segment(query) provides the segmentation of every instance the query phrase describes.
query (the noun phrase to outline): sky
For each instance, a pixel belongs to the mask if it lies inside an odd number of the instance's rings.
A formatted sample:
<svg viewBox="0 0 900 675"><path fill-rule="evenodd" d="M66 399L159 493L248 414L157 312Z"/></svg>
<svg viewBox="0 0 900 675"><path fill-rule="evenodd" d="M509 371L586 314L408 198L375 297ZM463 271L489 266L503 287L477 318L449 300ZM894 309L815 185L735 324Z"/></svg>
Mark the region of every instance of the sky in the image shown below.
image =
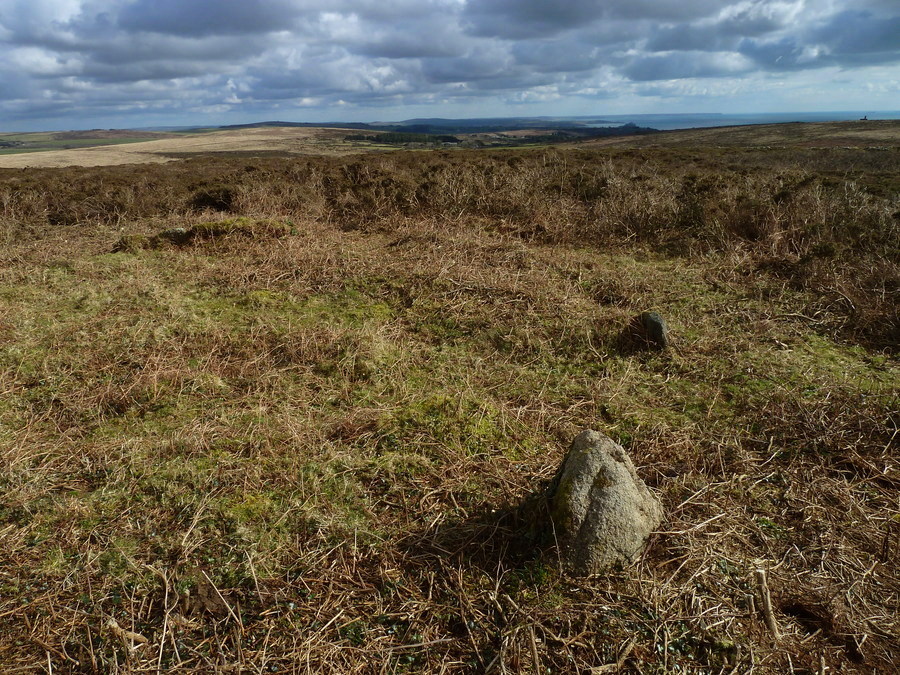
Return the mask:
<svg viewBox="0 0 900 675"><path fill-rule="evenodd" d="M734 113L900 109L900 0L0 0L0 129L9 131L245 123L266 120L305 121L378 121L428 117L556 116L653 113Z"/></svg>

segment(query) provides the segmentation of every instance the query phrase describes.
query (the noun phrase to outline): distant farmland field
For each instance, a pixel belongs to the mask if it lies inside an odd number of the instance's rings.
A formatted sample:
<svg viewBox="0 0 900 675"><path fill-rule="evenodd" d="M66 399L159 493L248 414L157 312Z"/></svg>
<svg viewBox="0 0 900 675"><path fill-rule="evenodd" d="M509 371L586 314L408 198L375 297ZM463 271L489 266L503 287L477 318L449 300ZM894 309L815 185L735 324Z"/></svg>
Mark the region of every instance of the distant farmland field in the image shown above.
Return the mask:
<svg viewBox="0 0 900 675"><path fill-rule="evenodd" d="M26 145L0 148L0 168L87 166L105 166L126 164L163 163L188 155L224 153L327 155L366 151L358 144L344 141L348 130L336 129L264 127L260 128L178 135L170 134L158 134L163 137L152 140L129 137L107 138L50 138L51 134L6 135L0 138ZM78 145L91 146L71 149L53 149ZM20 140L33 136L38 136L32 140Z"/></svg>

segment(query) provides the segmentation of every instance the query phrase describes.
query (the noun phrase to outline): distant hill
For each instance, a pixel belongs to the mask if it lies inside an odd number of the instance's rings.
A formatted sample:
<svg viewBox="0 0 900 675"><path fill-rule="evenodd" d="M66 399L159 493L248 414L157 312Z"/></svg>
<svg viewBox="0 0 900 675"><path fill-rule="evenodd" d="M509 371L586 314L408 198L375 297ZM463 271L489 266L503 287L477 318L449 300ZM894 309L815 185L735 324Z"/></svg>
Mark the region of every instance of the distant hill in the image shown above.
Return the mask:
<svg viewBox="0 0 900 675"><path fill-rule="evenodd" d="M272 127L293 127L316 128L335 128L358 129L375 129L372 125L365 123L318 122L314 123L277 121L262 121L264 122L249 123L233 125L226 125L215 127L204 127L205 129L212 128L220 130L229 130Z"/></svg>
<svg viewBox="0 0 900 675"><path fill-rule="evenodd" d="M617 126L597 126L598 120L592 117L590 125L579 120L547 117L511 117L507 118L472 118L466 119L418 118L395 122L353 123L347 122L318 122L314 123L298 122L270 121L215 127L221 130L229 130L271 127L303 127L334 128L440 136L444 135L500 133L521 130L540 130L545 132L544 140L570 140L574 137L589 138L657 133L655 128L642 127L630 122ZM550 138L555 134L562 134L556 139Z"/></svg>
<svg viewBox="0 0 900 675"><path fill-rule="evenodd" d="M415 118L392 124L404 126L422 126L448 128L464 128L468 129L477 128L508 129L539 128L543 129L552 128L584 128L586 123L570 118L538 117L511 117L509 118L469 118L459 119L437 118ZM596 121L591 117L592 122Z"/></svg>

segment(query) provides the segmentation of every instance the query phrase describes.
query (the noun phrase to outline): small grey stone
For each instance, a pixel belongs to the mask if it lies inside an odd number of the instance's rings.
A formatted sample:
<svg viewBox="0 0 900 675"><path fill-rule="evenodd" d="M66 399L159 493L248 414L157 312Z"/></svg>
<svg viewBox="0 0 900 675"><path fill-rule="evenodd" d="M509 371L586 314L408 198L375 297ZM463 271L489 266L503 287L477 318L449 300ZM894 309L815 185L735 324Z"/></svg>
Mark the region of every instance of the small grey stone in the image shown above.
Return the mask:
<svg viewBox="0 0 900 675"><path fill-rule="evenodd" d="M637 475L633 464L623 448L604 435L587 429L577 436L549 492L549 509L564 564L573 575L582 576L596 573L611 566L632 563L643 550L649 536L660 524L664 513L659 502Z"/></svg>
<svg viewBox="0 0 900 675"><path fill-rule="evenodd" d="M665 349L669 344L669 336L667 324L661 315L655 311L648 311L641 314L639 319L642 330L646 339L649 344L659 349Z"/></svg>

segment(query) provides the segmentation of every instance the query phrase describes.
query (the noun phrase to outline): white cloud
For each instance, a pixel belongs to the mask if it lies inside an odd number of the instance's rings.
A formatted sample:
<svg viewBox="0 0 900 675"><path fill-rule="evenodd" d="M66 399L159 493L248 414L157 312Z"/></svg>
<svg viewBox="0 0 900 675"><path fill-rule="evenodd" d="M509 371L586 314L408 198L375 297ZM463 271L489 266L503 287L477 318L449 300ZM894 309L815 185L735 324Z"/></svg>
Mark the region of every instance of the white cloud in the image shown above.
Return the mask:
<svg viewBox="0 0 900 675"><path fill-rule="evenodd" d="M0 7L0 120L70 118L72 126L97 126L93 120L126 110L152 110L177 122L209 110L218 115L267 115L265 111L317 110L324 116L342 110L362 119L376 117L368 108L422 106L470 111L474 117L507 105L528 106L538 114L566 114L593 97L614 105L652 101L661 111L688 100L718 108L730 106L729 92L756 86L758 96L747 101L758 106L760 100L823 108L843 108L852 98L829 79L833 72L865 69L871 79L853 84L856 93L896 91L896 67L900 60L900 10L896 0L574 0L560 4L534 0L4 0ZM804 100L777 98L796 83L818 82L818 93Z"/></svg>

